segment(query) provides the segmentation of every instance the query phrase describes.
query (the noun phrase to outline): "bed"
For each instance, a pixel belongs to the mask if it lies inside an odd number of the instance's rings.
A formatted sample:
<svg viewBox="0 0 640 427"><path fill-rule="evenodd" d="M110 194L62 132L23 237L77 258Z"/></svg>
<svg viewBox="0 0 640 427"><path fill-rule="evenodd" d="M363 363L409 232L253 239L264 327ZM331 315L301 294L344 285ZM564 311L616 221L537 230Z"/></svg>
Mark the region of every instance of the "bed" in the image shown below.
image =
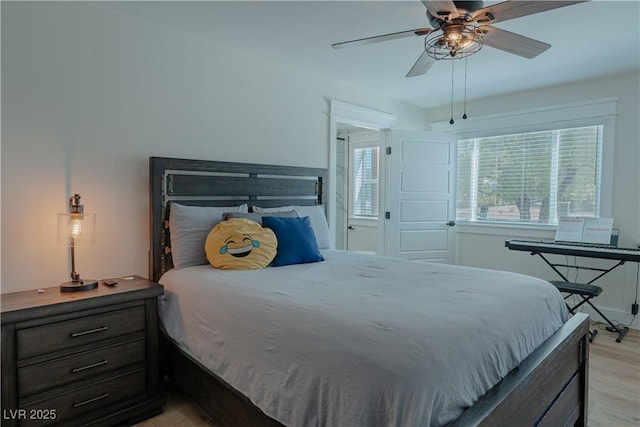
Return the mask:
<svg viewBox="0 0 640 427"><path fill-rule="evenodd" d="M167 377L192 396L219 424L228 426L337 425L353 426L396 425L436 426L501 425L587 425L588 359L588 316L579 314L569 318L561 296L547 282L515 274L335 251L326 246L324 232L313 224L324 261L255 270L231 271L215 269L206 263L186 265L171 244L181 242L182 230L170 214L182 205L205 209L298 207L299 211L316 213L326 206L324 189L327 173L324 169L152 157L150 161L151 249L151 277L165 286L165 295L160 302L163 370Z"/></svg>

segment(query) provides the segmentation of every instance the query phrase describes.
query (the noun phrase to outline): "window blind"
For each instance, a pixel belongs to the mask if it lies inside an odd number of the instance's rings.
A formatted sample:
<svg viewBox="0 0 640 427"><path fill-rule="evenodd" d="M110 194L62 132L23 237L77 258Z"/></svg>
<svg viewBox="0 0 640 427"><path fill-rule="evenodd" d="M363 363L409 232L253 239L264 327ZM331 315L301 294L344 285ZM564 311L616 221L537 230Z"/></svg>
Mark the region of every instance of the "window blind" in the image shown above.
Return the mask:
<svg viewBox="0 0 640 427"><path fill-rule="evenodd" d="M602 144L602 126L583 127L469 139L458 141L457 204L457 218L461 220L478 221L499 221L542 224L557 224L559 216L599 216L600 179Z"/></svg>
<svg viewBox="0 0 640 427"><path fill-rule="evenodd" d="M353 215L361 217L378 217L378 180L379 172L378 168L379 156L379 147L374 147L353 148L353 186Z"/></svg>

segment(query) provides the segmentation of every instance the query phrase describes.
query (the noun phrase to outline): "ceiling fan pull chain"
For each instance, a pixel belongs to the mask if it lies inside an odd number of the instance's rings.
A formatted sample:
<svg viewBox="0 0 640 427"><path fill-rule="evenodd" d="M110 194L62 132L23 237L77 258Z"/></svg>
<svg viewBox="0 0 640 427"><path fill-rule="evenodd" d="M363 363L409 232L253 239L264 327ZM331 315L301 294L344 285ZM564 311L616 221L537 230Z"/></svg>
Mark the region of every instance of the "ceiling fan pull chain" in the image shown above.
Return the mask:
<svg viewBox="0 0 640 427"><path fill-rule="evenodd" d="M452 71L451 76L451 98L450 117L451 117L449 122L451 126L452 125L454 124L453 113L453 105L454 85L454 61L452 59L451 64Z"/></svg>
<svg viewBox="0 0 640 427"><path fill-rule="evenodd" d="M465 66L464 85L464 112L462 117L464 121L465 120L467 119L466 109L467 103L467 63L468 57L465 57Z"/></svg>

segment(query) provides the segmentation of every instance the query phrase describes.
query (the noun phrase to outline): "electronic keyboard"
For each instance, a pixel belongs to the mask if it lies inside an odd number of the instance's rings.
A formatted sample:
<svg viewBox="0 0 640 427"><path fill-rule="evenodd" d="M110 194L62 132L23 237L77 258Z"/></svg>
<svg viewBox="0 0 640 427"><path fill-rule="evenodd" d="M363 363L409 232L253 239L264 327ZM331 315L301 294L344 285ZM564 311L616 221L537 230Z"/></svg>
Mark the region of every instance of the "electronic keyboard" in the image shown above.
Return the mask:
<svg viewBox="0 0 640 427"><path fill-rule="evenodd" d="M614 246L604 245L585 244L574 242L537 241L521 240L507 240L504 245L511 250L526 251L534 253L542 253L566 255L584 257L610 259L621 261L640 262L640 249L630 248L619 248Z"/></svg>

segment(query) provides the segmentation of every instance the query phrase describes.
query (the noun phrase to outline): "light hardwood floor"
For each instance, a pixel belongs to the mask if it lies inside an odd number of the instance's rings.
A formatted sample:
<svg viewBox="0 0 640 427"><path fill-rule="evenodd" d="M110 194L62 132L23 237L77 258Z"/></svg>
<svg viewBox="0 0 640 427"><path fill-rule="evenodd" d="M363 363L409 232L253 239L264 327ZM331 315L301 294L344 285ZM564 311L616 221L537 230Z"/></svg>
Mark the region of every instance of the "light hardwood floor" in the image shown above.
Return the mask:
<svg viewBox="0 0 640 427"><path fill-rule="evenodd" d="M631 329L621 343L616 343L614 335L598 325L593 325L599 328L599 332L590 347L589 388L589 427L640 427L640 330ZM215 425L201 408L192 402L182 393L167 385L166 389L167 403L162 414L138 424L137 427L160 427L179 426L210 427Z"/></svg>
<svg viewBox="0 0 640 427"><path fill-rule="evenodd" d="M599 332L590 346L589 385L589 427L635 427L640 426L640 330L630 329L620 344L615 341L615 335L603 329L602 325L597 325Z"/></svg>

